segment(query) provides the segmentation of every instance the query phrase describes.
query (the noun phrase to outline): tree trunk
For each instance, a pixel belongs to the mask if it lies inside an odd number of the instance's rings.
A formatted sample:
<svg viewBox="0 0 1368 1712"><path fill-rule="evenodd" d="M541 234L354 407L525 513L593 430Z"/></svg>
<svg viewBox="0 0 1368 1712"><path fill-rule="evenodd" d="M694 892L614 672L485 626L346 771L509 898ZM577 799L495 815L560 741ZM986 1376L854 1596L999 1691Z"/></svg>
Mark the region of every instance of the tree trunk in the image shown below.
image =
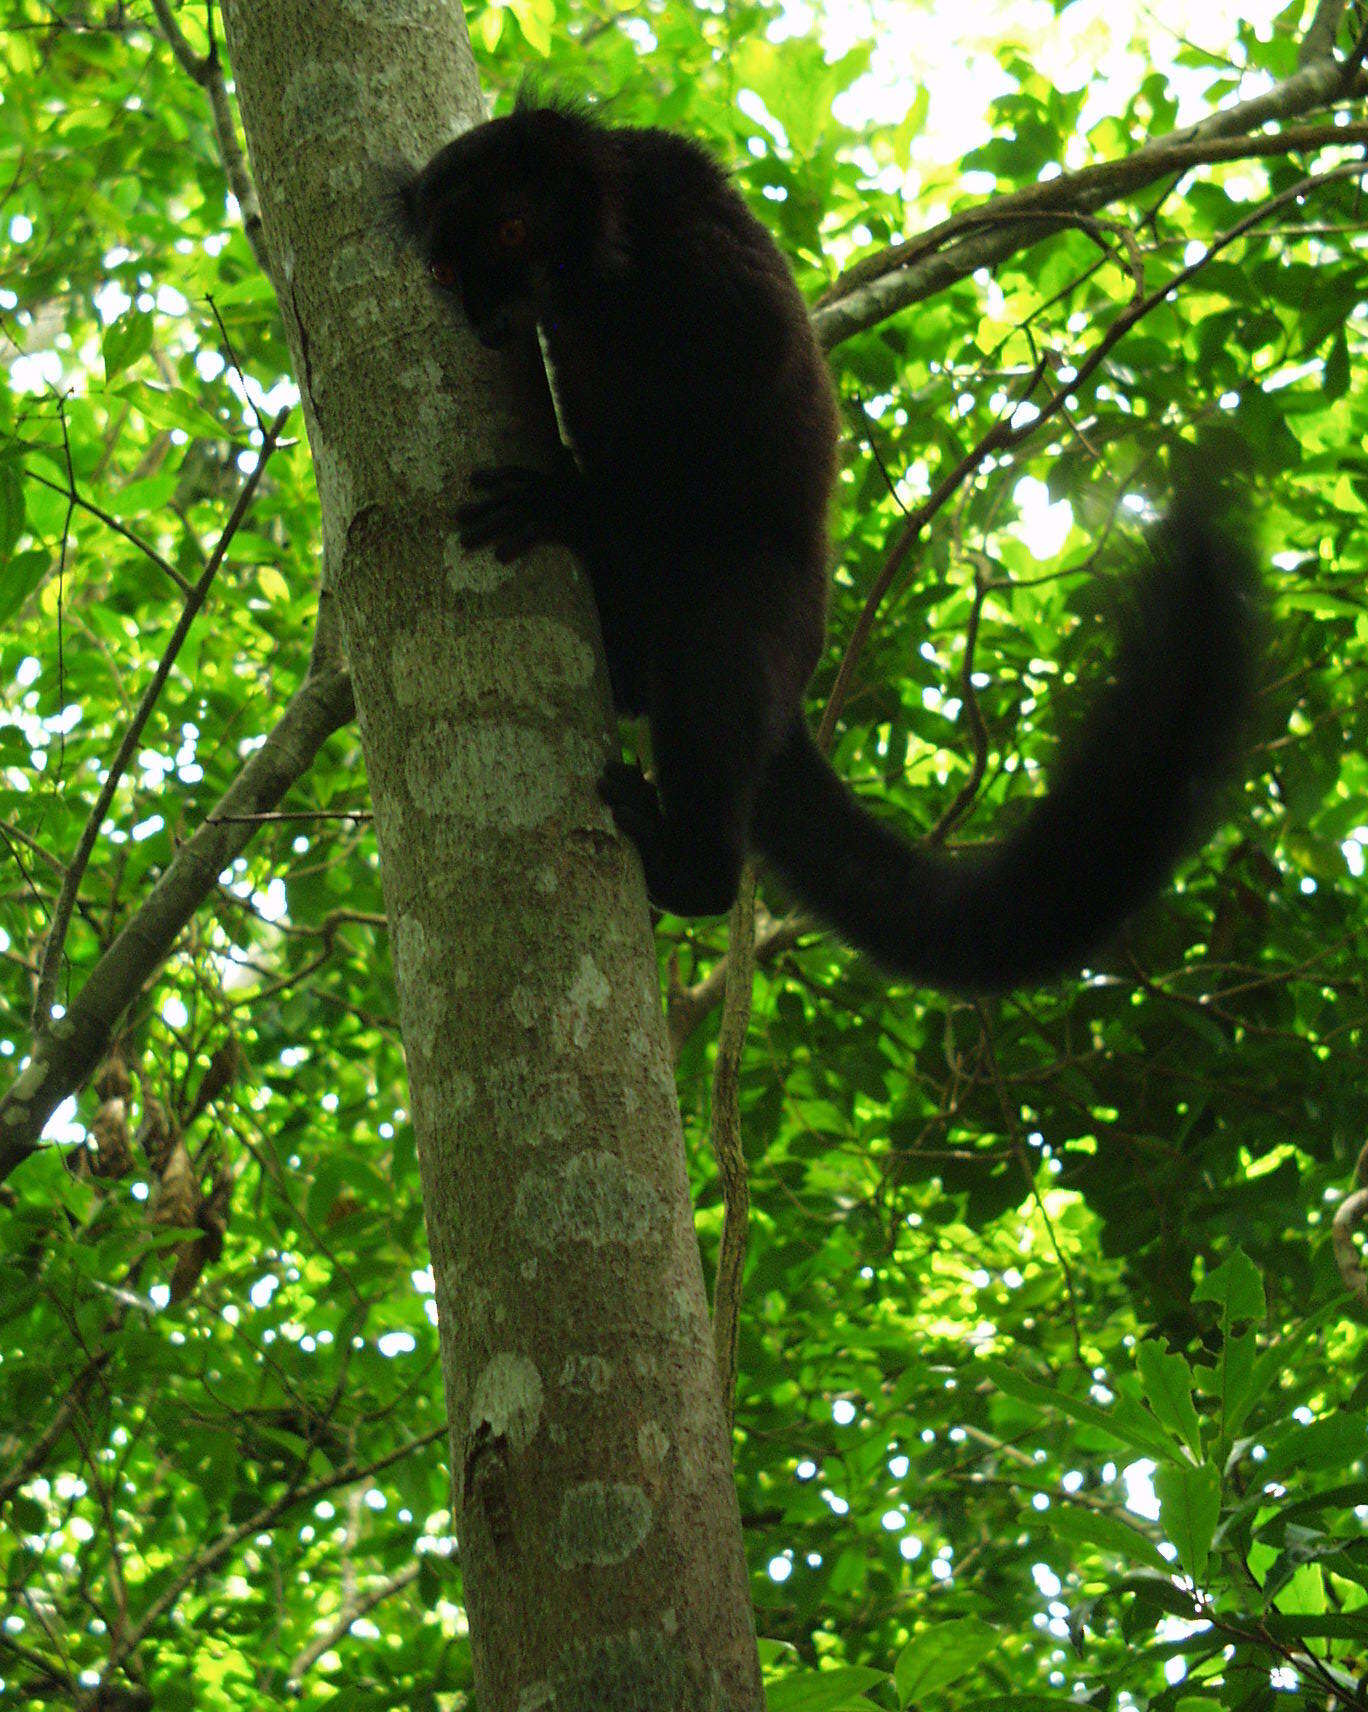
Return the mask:
<svg viewBox="0 0 1368 1712"><path fill-rule="evenodd" d="M544 457L555 429L539 362L480 352L384 224L384 168L416 163L482 109L460 9L444 0L227 0L225 20L268 249L300 380L323 509L325 547L345 631L376 817L438 1303L460 1554L481 1711L758 1709L762 1703L741 1542L639 868L594 793L607 735L605 680L590 592L564 556L543 548L512 570L461 551L452 527L453 502L472 463Z"/></svg>

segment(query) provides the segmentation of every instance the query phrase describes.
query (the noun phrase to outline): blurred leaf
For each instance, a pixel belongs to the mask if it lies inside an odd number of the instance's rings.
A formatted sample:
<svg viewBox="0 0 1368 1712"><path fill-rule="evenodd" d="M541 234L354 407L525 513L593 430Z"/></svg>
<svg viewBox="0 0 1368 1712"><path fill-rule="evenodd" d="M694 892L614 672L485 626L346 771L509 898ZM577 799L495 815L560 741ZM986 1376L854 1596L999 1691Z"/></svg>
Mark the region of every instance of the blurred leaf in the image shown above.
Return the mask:
<svg viewBox="0 0 1368 1712"><path fill-rule="evenodd" d="M1170 1462L1159 1467L1154 1474L1154 1486L1160 1500L1162 1526L1177 1550L1180 1564L1189 1576L1199 1581L1204 1574L1220 1511L1221 1484L1219 1471L1209 1462L1196 1467Z"/></svg>
<svg viewBox="0 0 1368 1712"><path fill-rule="evenodd" d="M967 1617L943 1621L913 1637L897 1659L894 1675L900 1705L906 1707L928 1695L933 1695L970 1672L1000 1644L996 1629L979 1619Z"/></svg>
<svg viewBox="0 0 1368 1712"><path fill-rule="evenodd" d="M127 310L113 321L105 330L101 340L101 350L106 384L112 384L122 372L151 350L154 333L153 319L149 314L135 310Z"/></svg>
<svg viewBox="0 0 1368 1712"><path fill-rule="evenodd" d="M845 1667L824 1671L809 1671L779 1678L768 1684L766 1692L767 1712L838 1712L850 1706L871 1704L864 1696L863 1690L887 1680L887 1673L859 1667Z"/></svg>
<svg viewBox="0 0 1368 1712"><path fill-rule="evenodd" d="M1145 1400L1155 1415L1174 1435L1197 1462L1202 1458L1201 1431L1200 1424L1192 1399L1194 1381L1191 1369L1181 1356L1169 1353L1156 1340L1144 1340L1137 1349L1137 1366L1145 1388Z"/></svg>

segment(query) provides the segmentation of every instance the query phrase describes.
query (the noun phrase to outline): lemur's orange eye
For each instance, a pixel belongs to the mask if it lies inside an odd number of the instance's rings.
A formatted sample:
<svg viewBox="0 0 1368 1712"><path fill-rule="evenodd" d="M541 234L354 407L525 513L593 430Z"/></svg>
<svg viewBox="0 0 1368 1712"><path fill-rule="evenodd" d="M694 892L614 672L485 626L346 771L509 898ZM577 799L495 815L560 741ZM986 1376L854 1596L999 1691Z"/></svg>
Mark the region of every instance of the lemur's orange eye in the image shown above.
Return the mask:
<svg viewBox="0 0 1368 1712"><path fill-rule="evenodd" d="M502 220L496 229L496 240L500 247L507 250L514 250L522 246L526 238L526 227L523 220L515 216L511 216Z"/></svg>
<svg viewBox="0 0 1368 1712"><path fill-rule="evenodd" d="M432 261L429 265L429 273L433 280L444 289L454 288L458 282L457 269L450 263L439 259Z"/></svg>

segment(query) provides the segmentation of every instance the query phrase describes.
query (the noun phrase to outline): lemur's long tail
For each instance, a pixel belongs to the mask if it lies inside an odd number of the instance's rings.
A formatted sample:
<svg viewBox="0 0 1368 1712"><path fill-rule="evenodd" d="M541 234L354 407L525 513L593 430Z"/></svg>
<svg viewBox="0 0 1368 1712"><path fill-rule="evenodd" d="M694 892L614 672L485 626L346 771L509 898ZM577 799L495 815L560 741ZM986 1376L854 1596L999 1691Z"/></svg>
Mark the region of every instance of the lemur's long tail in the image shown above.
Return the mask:
<svg viewBox="0 0 1368 1712"><path fill-rule="evenodd" d="M1248 547L1210 521L1192 496L1183 498L1156 534L1155 564L1142 576L1110 680L1098 696L1052 779L1019 828L981 854L960 858L915 848L862 807L825 761L802 720L795 722L764 774L751 829L755 843L801 901L845 939L890 970L935 987L974 993L1002 991L1075 969L1166 881L1178 860L1206 829L1213 794L1232 768L1247 715L1259 654L1258 576Z"/></svg>

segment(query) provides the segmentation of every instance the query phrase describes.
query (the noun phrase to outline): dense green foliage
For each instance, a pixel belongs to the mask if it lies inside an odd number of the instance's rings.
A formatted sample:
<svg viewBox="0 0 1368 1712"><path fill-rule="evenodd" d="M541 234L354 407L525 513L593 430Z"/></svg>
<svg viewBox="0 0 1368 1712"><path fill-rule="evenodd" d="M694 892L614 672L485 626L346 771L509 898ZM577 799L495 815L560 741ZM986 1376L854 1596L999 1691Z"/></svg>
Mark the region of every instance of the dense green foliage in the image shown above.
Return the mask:
<svg viewBox="0 0 1368 1712"><path fill-rule="evenodd" d="M1128 330L1067 404L961 484L892 585L835 730L838 765L913 825L930 827L971 778L982 719L982 780L951 838L987 837L1030 789L1104 658L1114 582L1199 424L1209 456L1236 461L1273 571L1270 679L1225 826L1095 976L982 1009L895 986L816 935L761 963L741 1096L754 1209L736 1408L738 1480L775 1708L888 1707L1362 1706L1368 1659L1368 1438L1363 1333L1332 1258L1329 1223L1368 1130L1368 1002L1361 958L1368 809L1368 486L1362 186L1344 174L1284 203ZM450 1528L432 1293L361 752L352 728L335 734L148 983L104 1069L0 1198L0 1704L182 1707L457 1707L469 1666ZM106 771L263 439L257 418L294 399L278 312L230 201L206 93L178 66L147 7L11 0L0 60L0 1068L24 1064L46 924ZM816 34L771 39L774 7L513 0L469 13L487 87L505 97L528 67L568 87L619 90L612 112L708 137L787 248L814 300L854 258L1060 166L1120 158L1176 124L1178 89L1208 105L1291 75L1310 5L1204 48L1158 40L1135 88L1055 88L1009 40L971 157L947 158L913 92L897 125L836 121L870 54L826 58ZM1151 289L1265 201L1349 155L1323 150L1201 165L1046 234L833 350L850 432L825 693L907 511L1021 399L1043 408L1130 302L1136 268ZM269 729L307 668L320 569L318 506L296 414L130 758L85 869L54 996L65 1002ZM678 1064L706 1262L714 1257L721 1208L706 1139L714 1012L683 1040ZM661 923L662 978L696 982L726 947L721 925ZM204 51L204 9L185 10L188 46Z"/></svg>

